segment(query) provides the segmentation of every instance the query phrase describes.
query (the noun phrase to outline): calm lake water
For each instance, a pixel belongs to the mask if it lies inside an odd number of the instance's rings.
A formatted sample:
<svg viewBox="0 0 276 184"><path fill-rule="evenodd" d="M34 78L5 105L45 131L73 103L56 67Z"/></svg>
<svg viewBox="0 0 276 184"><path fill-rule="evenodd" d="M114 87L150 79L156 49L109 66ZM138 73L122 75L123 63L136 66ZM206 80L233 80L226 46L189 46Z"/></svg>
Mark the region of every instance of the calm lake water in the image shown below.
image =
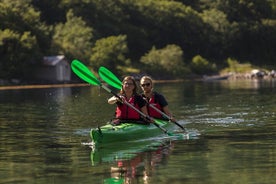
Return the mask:
<svg viewBox="0 0 276 184"><path fill-rule="evenodd" d="M93 151L89 146L90 140L89 133L90 129L99 125L103 125L112 118L115 106L106 104L106 99L112 95L95 86L63 88L4 90L0 91L0 183L82 183L119 183L123 181L127 183L160 183L165 184L190 183L248 183L265 184L276 183L276 81L252 81L191 82L156 84L155 88L166 96L171 110L180 124L184 126L194 136L181 139L170 139L163 134L158 138L137 143L118 144L115 151L109 148ZM121 154L126 155L123 160L119 159ZM176 125L173 129L180 130Z"/></svg>

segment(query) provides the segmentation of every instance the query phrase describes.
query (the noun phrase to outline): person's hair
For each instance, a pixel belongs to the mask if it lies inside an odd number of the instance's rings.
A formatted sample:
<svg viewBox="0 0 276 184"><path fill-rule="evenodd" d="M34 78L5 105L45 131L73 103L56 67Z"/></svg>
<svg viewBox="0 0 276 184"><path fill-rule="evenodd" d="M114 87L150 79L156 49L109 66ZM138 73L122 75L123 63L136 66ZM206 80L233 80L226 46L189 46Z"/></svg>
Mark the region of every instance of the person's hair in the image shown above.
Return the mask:
<svg viewBox="0 0 276 184"><path fill-rule="evenodd" d="M152 86L153 86L153 79L149 76L144 76L140 79L140 83L141 85L141 81L144 80L149 80Z"/></svg>
<svg viewBox="0 0 276 184"><path fill-rule="evenodd" d="M126 76L126 78L125 76L122 82L122 86L124 83L125 81L130 80L132 81L134 86L133 93L133 94L137 95L135 94L139 94L137 92L137 85L134 77L130 76ZM121 89L120 92L120 94L124 94L125 93L123 89L123 85Z"/></svg>

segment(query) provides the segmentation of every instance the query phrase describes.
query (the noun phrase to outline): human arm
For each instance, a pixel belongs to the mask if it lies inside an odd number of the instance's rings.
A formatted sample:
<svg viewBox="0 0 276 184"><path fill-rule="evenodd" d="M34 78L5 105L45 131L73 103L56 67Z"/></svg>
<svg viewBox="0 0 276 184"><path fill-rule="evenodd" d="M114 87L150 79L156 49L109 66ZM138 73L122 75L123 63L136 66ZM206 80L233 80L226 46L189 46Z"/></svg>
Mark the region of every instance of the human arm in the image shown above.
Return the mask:
<svg viewBox="0 0 276 184"><path fill-rule="evenodd" d="M162 110L165 114L167 117L164 118L167 118L172 121L176 121L173 116L169 109L167 100L166 99L164 96L158 93L157 94L158 102L162 108Z"/></svg>
<svg viewBox="0 0 276 184"><path fill-rule="evenodd" d="M164 113L168 116L171 121L176 121L172 115L168 107L168 105L164 106L163 109Z"/></svg>

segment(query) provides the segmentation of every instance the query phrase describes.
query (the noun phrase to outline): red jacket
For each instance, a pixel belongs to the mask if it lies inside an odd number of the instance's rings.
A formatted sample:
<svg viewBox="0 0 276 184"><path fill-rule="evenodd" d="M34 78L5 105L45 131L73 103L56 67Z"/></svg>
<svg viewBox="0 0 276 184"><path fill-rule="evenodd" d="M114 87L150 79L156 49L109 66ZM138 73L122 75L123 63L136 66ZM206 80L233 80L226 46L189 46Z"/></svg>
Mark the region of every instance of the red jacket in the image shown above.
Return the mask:
<svg viewBox="0 0 276 184"><path fill-rule="evenodd" d="M116 114L116 118L123 119L132 119L137 120L135 119L140 119L140 114L134 110L134 109L130 107L125 104L119 103L117 103ZM143 99L141 98L137 98L141 96L135 95L129 99L128 102L129 103L133 106L139 110L140 110L140 107L137 101Z"/></svg>
<svg viewBox="0 0 276 184"><path fill-rule="evenodd" d="M153 108L149 106L148 105L148 110L149 116L156 118L160 118L161 120L162 116L162 115ZM155 99L156 97L154 94L149 100L149 105L150 103L152 107L153 106L160 110L161 111L163 111L161 106L158 102L157 104L157 100Z"/></svg>

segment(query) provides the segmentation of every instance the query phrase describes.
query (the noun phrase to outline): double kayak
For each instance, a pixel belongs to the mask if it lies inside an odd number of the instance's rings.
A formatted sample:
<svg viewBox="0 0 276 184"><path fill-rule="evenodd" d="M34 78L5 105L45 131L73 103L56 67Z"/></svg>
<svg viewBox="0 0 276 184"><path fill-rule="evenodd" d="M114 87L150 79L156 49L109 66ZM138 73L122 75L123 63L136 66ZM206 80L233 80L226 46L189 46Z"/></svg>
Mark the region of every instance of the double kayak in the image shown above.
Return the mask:
<svg viewBox="0 0 276 184"><path fill-rule="evenodd" d="M134 140L145 139L162 135L166 135L161 129L152 123L145 124L138 122L133 122L129 121L128 123L127 121L117 125L109 124L96 128L91 129L90 134L92 141L95 145L102 144L111 144L115 142L124 142ZM169 121L159 119L155 119L155 123L159 125L161 127L169 131L173 129L173 125L174 124Z"/></svg>

